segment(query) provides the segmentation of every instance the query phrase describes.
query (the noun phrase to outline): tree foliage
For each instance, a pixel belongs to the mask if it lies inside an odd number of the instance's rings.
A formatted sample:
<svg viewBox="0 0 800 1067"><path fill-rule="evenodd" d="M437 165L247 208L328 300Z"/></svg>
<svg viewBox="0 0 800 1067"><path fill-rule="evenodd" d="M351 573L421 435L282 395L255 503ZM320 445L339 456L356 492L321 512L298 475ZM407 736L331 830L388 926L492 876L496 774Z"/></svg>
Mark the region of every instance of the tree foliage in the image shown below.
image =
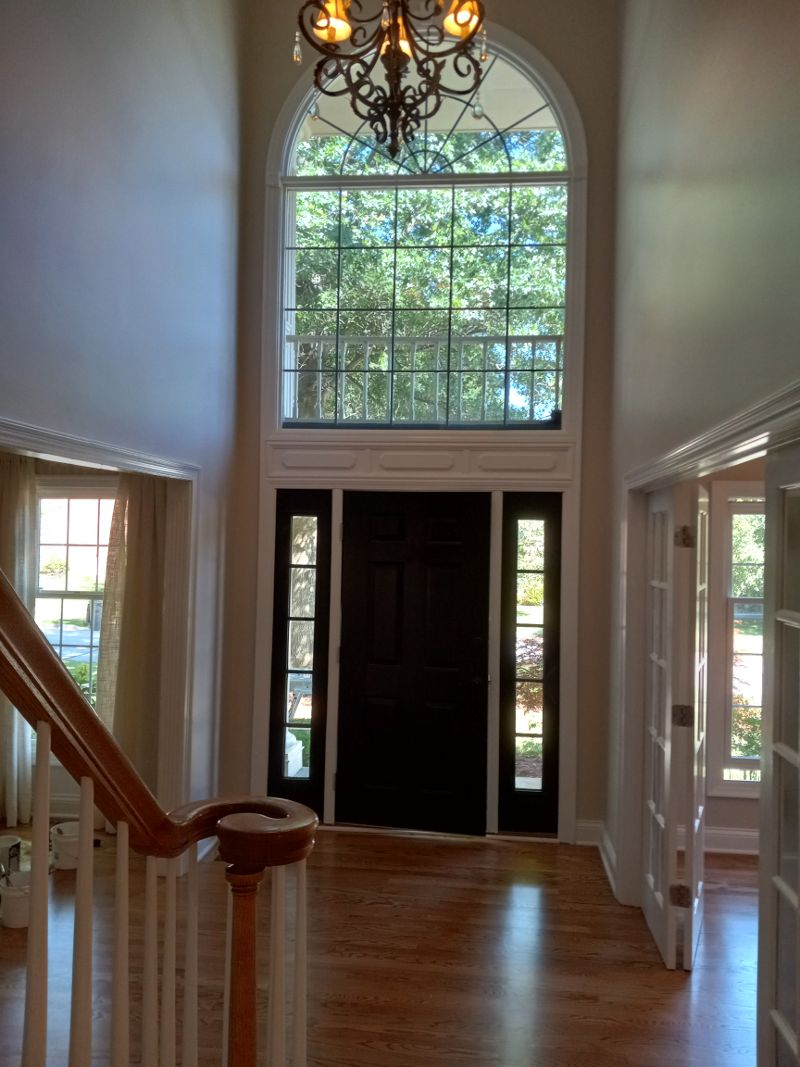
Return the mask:
<svg viewBox="0 0 800 1067"><path fill-rule="evenodd" d="M289 272L293 280L286 315L286 333L295 339L285 383L295 418L307 421L454 423L543 421L560 405L565 293L567 192L565 183L517 185L495 178L478 187L435 182L426 187L300 191L293 193L294 244L289 251ZM302 142L305 173L324 174L332 165L335 138L318 137Z"/></svg>

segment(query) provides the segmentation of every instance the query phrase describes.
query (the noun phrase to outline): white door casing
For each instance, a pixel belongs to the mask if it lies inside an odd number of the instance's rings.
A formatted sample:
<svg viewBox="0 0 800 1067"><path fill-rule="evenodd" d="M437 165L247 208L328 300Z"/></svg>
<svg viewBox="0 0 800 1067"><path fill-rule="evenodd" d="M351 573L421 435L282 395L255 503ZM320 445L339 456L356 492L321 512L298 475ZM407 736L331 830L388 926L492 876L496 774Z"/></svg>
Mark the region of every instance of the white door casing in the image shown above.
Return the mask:
<svg viewBox="0 0 800 1067"><path fill-rule="evenodd" d="M761 794L758 1009L758 1067L786 1067L799 1064L798 1037L800 1030L800 986L798 945L800 877L797 854L800 847L800 445L795 444L770 455L767 460L764 643L765 662L762 725Z"/></svg>
<svg viewBox="0 0 800 1067"><path fill-rule="evenodd" d="M648 495L646 720L645 725L645 794L642 897L645 915L666 967L691 969L702 924L704 879L706 650L707 646L708 496L704 489L684 484Z"/></svg>
<svg viewBox="0 0 800 1067"><path fill-rule="evenodd" d="M671 491L664 491L648 495L647 574L647 620L646 661L642 903L646 919L666 966L674 969L676 965L676 929L675 912L670 903L670 885L676 881L676 825L671 813L672 726L671 721L672 687L671 667L672 655L672 614L674 506Z"/></svg>
<svg viewBox="0 0 800 1067"><path fill-rule="evenodd" d="M685 883L689 889L689 905L684 914L682 964L685 970L691 970L696 953L703 922L705 878L704 869L706 810L708 608L709 604L709 535L710 523L709 494L705 486L699 484L694 491L693 556L694 599L692 617L684 622L693 641L690 649L692 713L690 717L692 725L685 730L685 744L689 749L686 761L687 781L683 794L688 802L685 817L686 834L684 847L685 865Z"/></svg>

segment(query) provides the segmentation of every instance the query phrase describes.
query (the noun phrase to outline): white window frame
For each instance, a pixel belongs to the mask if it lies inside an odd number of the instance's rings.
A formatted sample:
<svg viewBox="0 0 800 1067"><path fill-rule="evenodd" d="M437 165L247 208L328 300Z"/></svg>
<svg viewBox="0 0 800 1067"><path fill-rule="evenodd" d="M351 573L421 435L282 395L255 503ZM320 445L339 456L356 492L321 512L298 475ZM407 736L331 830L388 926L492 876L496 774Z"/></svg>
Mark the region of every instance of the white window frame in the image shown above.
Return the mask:
<svg viewBox="0 0 800 1067"><path fill-rule="evenodd" d="M284 308L292 271L285 252L286 237L293 220L286 203L286 190L341 187L392 188L398 185L436 185L438 180L430 174L403 179L396 176L295 177L292 173L292 156L297 134L317 91L303 87L302 79L285 102L272 139L267 164L267 246L281 250L265 266L265 291L273 295L266 305L264 332L264 372L262 378L262 423L266 435L280 447L283 441L292 452L300 441L312 447L353 443L366 446L400 436L411 445L415 439L435 439L439 446L469 445L469 436L498 435L506 447L527 446L550 448L558 439L579 442L582 421L585 294L586 184L586 145L581 120L572 97L560 75L536 49L500 26L489 26L493 52L517 68L534 85L552 109L564 139L568 166L559 172L537 172L521 175L441 175L442 184L492 184L493 176L505 184L563 184L567 187L566 294L561 393L562 409L560 429L521 425L478 424L432 428L405 423L399 433L397 427L322 424L313 427L283 423Z"/></svg>
<svg viewBox="0 0 800 1067"><path fill-rule="evenodd" d="M63 590L40 591L38 582L40 550L40 501L44 499L68 498L73 499L97 499L102 498L115 500L117 491L117 477L112 475L91 475L85 478L78 476L40 475L36 477L33 501L34 514L31 528L33 532L33 541L29 561L29 585L32 603L37 599L83 599L92 600L103 599L90 591L81 591L80 595Z"/></svg>
<svg viewBox="0 0 800 1067"><path fill-rule="evenodd" d="M731 765L729 758L731 650L730 582L731 578L731 519L734 514L764 514L764 488L763 482L739 482L718 480L711 484L711 525L709 581L708 746L707 791L708 796L759 799L760 783L728 781L723 778L724 768Z"/></svg>

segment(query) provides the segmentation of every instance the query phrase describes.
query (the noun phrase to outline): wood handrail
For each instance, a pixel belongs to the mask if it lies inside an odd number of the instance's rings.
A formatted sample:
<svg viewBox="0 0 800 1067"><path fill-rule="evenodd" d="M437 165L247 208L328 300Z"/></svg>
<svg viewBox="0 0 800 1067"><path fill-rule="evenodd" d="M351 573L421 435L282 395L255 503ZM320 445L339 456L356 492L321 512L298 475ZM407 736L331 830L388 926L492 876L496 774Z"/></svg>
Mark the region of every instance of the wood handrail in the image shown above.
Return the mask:
<svg viewBox="0 0 800 1067"><path fill-rule="evenodd" d="M191 844L216 834L218 821L245 811L256 815L255 852L266 860L264 866L277 866L305 858L313 848L317 819L311 809L287 800L255 796L220 798L185 805L167 814L89 704L4 574L0 569L0 688L33 728L42 721L51 725L53 753L76 780L89 776L94 782L95 802L108 821L128 823L131 846L142 853L159 857L178 856ZM232 834L233 849L239 858L242 846L239 833ZM221 857L229 863L234 860L222 846Z"/></svg>

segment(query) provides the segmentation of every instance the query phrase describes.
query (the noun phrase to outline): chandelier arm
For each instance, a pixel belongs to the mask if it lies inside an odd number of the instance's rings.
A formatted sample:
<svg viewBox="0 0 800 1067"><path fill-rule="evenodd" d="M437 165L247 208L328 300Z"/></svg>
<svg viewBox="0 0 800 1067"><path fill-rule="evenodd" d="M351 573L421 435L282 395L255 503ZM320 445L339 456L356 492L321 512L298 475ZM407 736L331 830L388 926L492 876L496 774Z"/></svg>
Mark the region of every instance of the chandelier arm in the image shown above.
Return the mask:
<svg viewBox="0 0 800 1067"><path fill-rule="evenodd" d="M303 37L314 50L328 57L338 57L347 61L364 57L380 45L384 32L376 15L366 19L356 19L349 15L349 21L358 23L348 42L349 50L345 52L337 41L329 43L317 37L313 32L313 28L320 16L327 17L325 0L306 0L298 12L298 26ZM375 29L370 33L367 27L371 22L376 22Z"/></svg>
<svg viewBox="0 0 800 1067"><path fill-rule="evenodd" d="M397 158L401 139L409 144L424 123L440 110L444 95L465 97L475 93L481 81L482 65L473 53L473 41L483 27L485 16L484 0L461 0L449 9L459 28L466 29L453 44L446 43L444 25L438 23L444 4L443 0L417 0L413 12L411 0L384 0L378 14L364 15L364 0L318 0L305 0L298 13L299 32L321 57L314 70L314 84L319 92L331 97L349 96L351 106L357 117L368 123L379 145L387 144L391 159ZM447 62L451 61L456 78L469 82L463 87L443 86L442 78ZM373 76L379 58L382 63L386 86L377 83ZM403 84L411 71L416 73L416 83ZM326 26L331 38L324 39ZM338 21L334 31L334 10ZM331 88L338 80L341 88Z"/></svg>

